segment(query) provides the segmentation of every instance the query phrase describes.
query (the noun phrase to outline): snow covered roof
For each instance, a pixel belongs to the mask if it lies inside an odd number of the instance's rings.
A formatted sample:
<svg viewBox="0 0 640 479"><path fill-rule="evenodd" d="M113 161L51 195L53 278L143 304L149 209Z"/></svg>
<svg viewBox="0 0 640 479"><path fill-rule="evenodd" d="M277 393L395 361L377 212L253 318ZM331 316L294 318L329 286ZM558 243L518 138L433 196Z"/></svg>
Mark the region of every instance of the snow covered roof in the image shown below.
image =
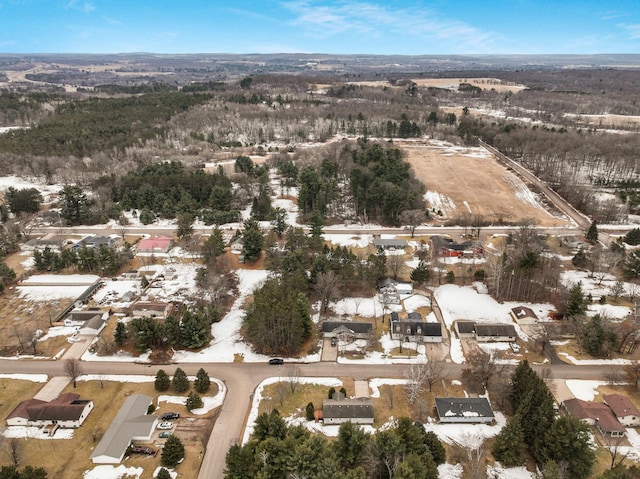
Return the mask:
<svg viewBox="0 0 640 479"><path fill-rule="evenodd" d="M482 397L474 398L463 398L450 397L446 398L435 398L436 408L441 422L450 422L455 418L464 418L468 423L470 420L477 419L479 423L494 419L494 414L487 398Z"/></svg>

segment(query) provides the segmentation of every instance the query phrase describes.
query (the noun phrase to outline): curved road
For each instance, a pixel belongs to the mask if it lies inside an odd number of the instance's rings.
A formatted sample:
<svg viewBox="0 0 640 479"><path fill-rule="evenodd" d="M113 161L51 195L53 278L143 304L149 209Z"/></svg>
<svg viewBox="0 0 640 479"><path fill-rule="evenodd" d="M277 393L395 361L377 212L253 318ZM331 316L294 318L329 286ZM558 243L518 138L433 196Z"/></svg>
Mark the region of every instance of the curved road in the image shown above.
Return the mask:
<svg viewBox="0 0 640 479"><path fill-rule="evenodd" d="M244 424L254 390L261 381L269 377L280 376L286 379L288 362L283 366L274 366L258 363L183 363L179 366L189 375L195 375L198 369L203 368L213 377L221 379L227 386L227 396L221 408L210 437L199 473L198 479L222 478L226 453L231 445L241 441ZM378 377L402 377L407 365L389 364L344 364L326 362L322 363L290 363L299 366L299 376L312 377L350 377L363 380ZM139 374L144 375L155 375L158 369L166 368L166 365L152 365L117 362L82 362L82 370L83 374L112 375ZM0 360L0 373L39 374L47 374L51 377L65 375L62 361L42 360ZM590 379L605 380L609 367L599 365L579 366L567 365L545 365L533 366L541 373L543 369L550 371L552 377L560 379ZM448 378L460 378L464 365L446 362L445 371Z"/></svg>

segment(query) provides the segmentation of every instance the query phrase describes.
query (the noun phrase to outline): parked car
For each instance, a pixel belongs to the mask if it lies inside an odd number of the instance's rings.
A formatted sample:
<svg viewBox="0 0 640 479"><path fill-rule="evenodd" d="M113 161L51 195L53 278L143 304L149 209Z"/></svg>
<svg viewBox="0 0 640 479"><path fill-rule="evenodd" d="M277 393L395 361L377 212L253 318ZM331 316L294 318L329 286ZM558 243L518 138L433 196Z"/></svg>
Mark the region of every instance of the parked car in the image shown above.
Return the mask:
<svg viewBox="0 0 640 479"><path fill-rule="evenodd" d="M284 362L285 361L281 358L273 358L268 361L268 363L271 365L282 365Z"/></svg>
<svg viewBox="0 0 640 479"><path fill-rule="evenodd" d="M180 416L180 414L176 412L165 412L161 417L162 420L164 421L168 421L178 419Z"/></svg>
<svg viewBox="0 0 640 479"><path fill-rule="evenodd" d="M155 450L149 447L143 446L131 446L131 452L137 454L153 455L157 452Z"/></svg>
<svg viewBox="0 0 640 479"><path fill-rule="evenodd" d="M337 338L333 337L335 338L331 338L331 346L334 346L334 348L337 344Z"/></svg>
<svg viewBox="0 0 640 479"><path fill-rule="evenodd" d="M158 437L161 438L167 438L171 436L172 434L172 432L170 431L163 431L161 432L160 432Z"/></svg>
<svg viewBox="0 0 640 479"><path fill-rule="evenodd" d="M173 428L173 424L172 422L164 421L157 426L157 429L164 430L169 430Z"/></svg>

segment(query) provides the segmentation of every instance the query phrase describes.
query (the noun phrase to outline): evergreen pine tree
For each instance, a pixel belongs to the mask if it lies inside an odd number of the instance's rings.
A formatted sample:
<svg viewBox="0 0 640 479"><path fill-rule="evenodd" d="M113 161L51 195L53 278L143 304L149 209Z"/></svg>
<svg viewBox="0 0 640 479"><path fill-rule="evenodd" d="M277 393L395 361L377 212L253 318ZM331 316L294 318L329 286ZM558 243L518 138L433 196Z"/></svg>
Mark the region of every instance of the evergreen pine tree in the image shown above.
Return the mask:
<svg viewBox="0 0 640 479"><path fill-rule="evenodd" d="M193 409L197 409L203 407L203 402L200 396L200 395L193 391L191 391L188 396L186 400L186 407L188 411L192 411Z"/></svg>
<svg viewBox="0 0 640 479"><path fill-rule="evenodd" d="M126 328L123 322L118 322L115 329L114 334L114 339L115 343L119 346L123 345L126 339Z"/></svg>
<svg viewBox="0 0 640 479"><path fill-rule="evenodd" d="M194 385L196 392L203 394L209 391L211 382L208 373L202 368L200 368L197 373Z"/></svg>
<svg viewBox="0 0 640 479"><path fill-rule="evenodd" d="M496 437L492 452L494 458L504 466L509 467L519 466L524 464L525 459L526 445L524 442L524 436L520 426L520 419L518 415L514 415L507 423Z"/></svg>
<svg viewBox="0 0 640 479"><path fill-rule="evenodd" d="M184 458L185 453L185 449L183 444L179 438L175 435L171 435L166 441L163 448L161 456L161 463L163 466L174 467Z"/></svg>
<svg viewBox="0 0 640 479"><path fill-rule="evenodd" d="M186 392L189 388L189 380L185 372L181 368L177 368L171 381L171 387L174 392L181 393Z"/></svg>
<svg viewBox="0 0 640 479"><path fill-rule="evenodd" d="M169 471L165 468L161 468L158 472L157 477L156 475L157 479L171 479L171 475Z"/></svg>
<svg viewBox="0 0 640 479"><path fill-rule="evenodd" d="M586 306L581 282L578 282L571 287L569 291L569 297L567 303L566 310L566 314L569 319L574 317L583 315L586 311Z"/></svg>
<svg viewBox="0 0 640 479"><path fill-rule="evenodd" d="M591 224L589 228L586 233L586 240L593 244L597 242L598 240L599 232L598 234L597 224L595 220L591 223Z"/></svg>
<svg viewBox="0 0 640 479"><path fill-rule="evenodd" d="M307 420L310 421L315 419L314 412L315 414L315 408L312 402L309 402L306 407L305 411L305 415Z"/></svg>
<svg viewBox="0 0 640 479"><path fill-rule="evenodd" d="M169 390L171 385L171 381L169 377L164 370L160 369L156 375L154 386L156 391L163 392Z"/></svg>

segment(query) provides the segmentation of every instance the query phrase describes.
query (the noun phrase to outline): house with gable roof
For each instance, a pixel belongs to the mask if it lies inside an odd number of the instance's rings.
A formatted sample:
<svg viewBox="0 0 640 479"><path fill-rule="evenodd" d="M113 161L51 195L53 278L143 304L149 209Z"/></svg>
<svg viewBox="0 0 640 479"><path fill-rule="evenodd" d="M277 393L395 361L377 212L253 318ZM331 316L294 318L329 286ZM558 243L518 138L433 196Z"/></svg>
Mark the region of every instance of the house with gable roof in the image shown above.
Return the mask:
<svg viewBox="0 0 640 479"><path fill-rule="evenodd" d="M472 398L446 397L448 398L435 398L436 409L440 423L457 423L488 424L493 423L495 416L487 398L482 397Z"/></svg>
<svg viewBox="0 0 640 479"><path fill-rule="evenodd" d="M61 395L49 402L37 399L31 399L23 401L17 405L11 413L6 417L6 424L9 426L33 426L40 427L52 425L63 428L76 428L80 427L94 407L93 401L81 399L79 395L74 393L66 393Z"/></svg>
<svg viewBox="0 0 640 479"><path fill-rule="evenodd" d="M153 397L142 394L135 394L126 398L121 408L100 441L96 446L91 455L91 459L94 464L116 464L121 463L128 448L132 441L150 441L158 421L158 416L147 414L149 407L153 402Z"/></svg>
<svg viewBox="0 0 640 479"><path fill-rule="evenodd" d="M336 392L331 399L326 399L323 401L322 414L324 424L341 424L346 422L350 422L356 424L373 424L374 420L374 410L371 398L363 397L352 399L347 399L341 392Z"/></svg>
<svg viewBox="0 0 640 479"><path fill-rule="evenodd" d="M137 246L137 253L166 253L171 247L173 239L169 237L161 235L157 235L153 237L140 240Z"/></svg>
<svg viewBox="0 0 640 479"><path fill-rule="evenodd" d="M636 427L640 426L640 411L630 399L626 396L618 394L603 395L604 404L607 404L622 425L626 427Z"/></svg>
<svg viewBox="0 0 640 479"><path fill-rule="evenodd" d="M562 403L564 410L572 416L587 424L594 426L606 437L621 437L625 435L625 427L619 422L611 408L606 403L585 401L575 398L566 400Z"/></svg>

